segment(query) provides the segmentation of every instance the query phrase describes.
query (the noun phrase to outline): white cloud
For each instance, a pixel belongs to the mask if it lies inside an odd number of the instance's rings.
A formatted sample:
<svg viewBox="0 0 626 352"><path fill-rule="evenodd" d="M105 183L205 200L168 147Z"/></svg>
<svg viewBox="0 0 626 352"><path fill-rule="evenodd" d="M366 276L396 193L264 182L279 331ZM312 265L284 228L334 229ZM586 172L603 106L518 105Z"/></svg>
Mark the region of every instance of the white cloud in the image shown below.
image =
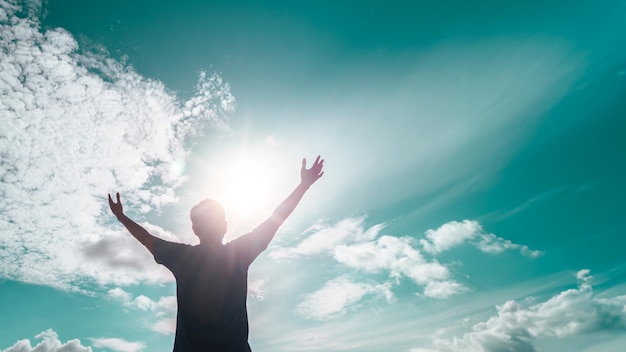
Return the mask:
<svg viewBox="0 0 626 352"><path fill-rule="evenodd" d="M73 339L63 343L59 339L58 335L53 329L49 329L35 336L35 337L41 341L33 347L28 339L21 340L17 342L12 346L6 349L2 350L2 352L92 352L91 347L83 346L79 339Z"/></svg>
<svg viewBox="0 0 626 352"><path fill-rule="evenodd" d="M378 236L385 224L377 224L366 229L365 224L366 216L355 218L346 218L332 225L318 223L307 231L310 235L294 247L274 249L268 257L275 259L290 258L307 255L330 254L337 263L372 274L386 273L389 278L384 284L390 288L400 283L401 278L405 277L424 288L421 294L427 297L438 298L447 298L467 290L467 288L452 278L447 264L443 264L433 258L425 258L420 251L415 239L407 236L401 237L386 235ZM465 242L470 242L482 251L489 253L497 253L507 250L517 250L526 255L536 258L541 252L530 250L526 245L519 245L491 234L485 234L477 221L465 220L461 222L451 221L434 230L426 230L426 238L419 242L424 249L432 254L440 253ZM297 309L302 315L314 319L323 319L345 313L344 308L360 300L366 291L362 284L353 284L353 292L346 294L341 293L341 285L346 286L351 284L344 279L338 280L330 280L320 291L306 296L305 300ZM325 303L321 303L326 296L333 296L336 300L329 300Z"/></svg>
<svg viewBox="0 0 626 352"><path fill-rule="evenodd" d="M533 340L539 338L560 338L603 330L626 330L626 296L616 296L609 298L598 298L594 296L590 282L589 270L580 270L576 275L580 282L578 288L570 289L560 292L544 302L528 306L513 300L508 301L500 306L496 306L497 314L486 321L473 325L473 330L460 337L454 337L447 339L436 339L431 346L417 348L411 351L463 351L476 352L499 351L535 351Z"/></svg>
<svg viewBox="0 0 626 352"><path fill-rule="evenodd" d="M457 282L450 280L443 281L428 281L424 289L424 295L426 296L438 298L446 298L466 290L466 288Z"/></svg>
<svg viewBox="0 0 626 352"><path fill-rule="evenodd" d="M252 280L248 279L248 297L260 301L264 299L265 299L265 290L264 288L265 284L265 280L261 279L256 280Z"/></svg>
<svg viewBox="0 0 626 352"><path fill-rule="evenodd" d="M160 82L142 76L133 69L109 57L107 52L83 52L71 34L61 28L42 30L36 16L18 17L22 5L4 0L1 4L0 45L5 49L0 52L0 121L3 127L0 131L0 194L3 200L0 206L0 246L3 250L0 278L53 286L65 289L75 288L85 281L120 284L148 280L166 280L155 266L145 266L129 259L142 252L127 249L128 255L118 261L84 256L86 242L113 246L117 239L108 239L111 217L107 210L106 192L121 191L126 210L147 212L177 201L173 190L185 181L178 166L186 158L188 142L209 126L223 126L225 113L233 109L234 101L228 86L219 76L201 73L194 97L184 102Z"/></svg>
<svg viewBox="0 0 626 352"><path fill-rule="evenodd" d="M107 292L107 296L111 299L119 301L126 307L147 311L155 311L160 314L176 312L177 306L176 296L162 296L156 301L144 295L139 295L133 299L133 295L125 291L119 287L115 288L111 289Z"/></svg>
<svg viewBox="0 0 626 352"><path fill-rule="evenodd" d="M346 218L334 224L317 223L304 233L312 233L295 247L291 248L278 248L269 253L269 257L276 259L295 257L303 255L309 255L325 253L331 253L337 245L348 243L354 243L374 239L386 224L377 224L367 229L364 228L365 216L353 218Z"/></svg>
<svg viewBox="0 0 626 352"><path fill-rule="evenodd" d="M107 294L109 298L120 301L126 304L130 302L132 299L132 295L121 288L119 287L115 287L117 288L110 289Z"/></svg>
<svg viewBox="0 0 626 352"><path fill-rule="evenodd" d="M531 250L525 245L516 244L508 240L498 237L493 234L480 234L478 242L474 243L475 246L482 251L488 253L500 253L506 250L518 250L524 255L531 257L536 257L540 256L543 252L536 250Z"/></svg>
<svg viewBox="0 0 626 352"><path fill-rule="evenodd" d="M143 351L146 347L145 343L139 342L133 342L127 341L123 339L117 338L93 338L91 340L95 348L104 348L112 350L118 352L136 352Z"/></svg>
<svg viewBox="0 0 626 352"><path fill-rule="evenodd" d="M357 305L366 295L372 295L380 297L385 297L388 301L393 297L388 284L376 285L359 282L354 282L343 275L328 282L319 290L305 296L303 302L298 305L296 312L307 319L322 320L334 319L343 316L350 309L354 309Z"/></svg>
<svg viewBox="0 0 626 352"><path fill-rule="evenodd" d="M452 221L441 226L435 230L430 229L425 232L426 239L420 241L426 251L436 254L444 251L461 244L467 240L473 238L479 234L482 230L481 226L475 221L465 220L461 222Z"/></svg>
<svg viewBox="0 0 626 352"><path fill-rule="evenodd" d="M417 249L412 246L413 239L409 237L396 237L384 235L374 241L353 245L342 245L337 247L334 252L334 258L339 263L368 272L388 272L390 277L396 281L404 275L419 285L425 286L424 295L436 298L445 298L462 291L464 287L460 284L450 279L450 273L446 266L434 260L430 261L426 260Z"/></svg>
<svg viewBox="0 0 626 352"><path fill-rule="evenodd" d="M177 300L176 296L162 296L156 301L144 295L140 295L134 298L133 295L125 291L120 286L107 291L107 296L111 299L119 301L126 307L141 310L154 312L158 318L155 322L150 324L149 328L153 331L165 335L169 335L174 333L176 329L176 322Z"/></svg>
<svg viewBox="0 0 626 352"><path fill-rule="evenodd" d="M476 220L463 220L462 222L452 221L441 226L435 230L430 229L425 232L426 238L419 241L426 251L433 254L437 254L462 244L465 242L469 242L480 250L487 253L500 253L506 250L518 250L524 255L532 257L539 257L543 252L536 250L531 250L525 245L516 244L506 239L502 238L490 233L484 233L482 226Z"/></svg>
<svg viewBox="0 0 626 352"><path fill-rule="evenodd" d="M158 320L153 324L150 326L151 330L163 335L171 335L175 333L176 329L176 318L166 318Z"/></svg>

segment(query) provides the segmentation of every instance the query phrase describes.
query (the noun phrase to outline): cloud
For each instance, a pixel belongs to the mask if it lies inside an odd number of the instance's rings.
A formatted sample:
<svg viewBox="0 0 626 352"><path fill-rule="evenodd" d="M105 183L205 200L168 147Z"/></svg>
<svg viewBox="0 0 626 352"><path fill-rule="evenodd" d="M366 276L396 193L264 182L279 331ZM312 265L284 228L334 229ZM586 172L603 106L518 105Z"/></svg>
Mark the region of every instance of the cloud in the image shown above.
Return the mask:
<svg viewBox="0 0 626 352"><path fill-rule="evenodd" d="M132 299L132 294L128 293L121 288L117 287L116 288L110 289L107 294L109 298L123 302L125 304L129 303Z"/></svg>
<svg viewBox="0 0 626 352"><path fill-rule="evenodd" d="M28 339L24 339L17 342L12 346L6 349L2 350L2 352L92 352L91 347L83 346L79 339L73 339L63 343L59 339L58 335L53 329L49 329L35 336L35 338L42 341L32 347Z"/></svg>
<svg viewBox="0 0 626 352"><path fill-rule="evenodd" d="M493 234L480 234L478 242L474 243L475 246L482 251L488 253L500 253L506 250L518 250L524 255L535 258L541 256L542 252L538 250L532 250L527 246L513 243L509 240L504 239L497 236Z"/></svg>
<svg viewBox="0 0 626 352"><path fill-rule="evenodd" d="M173 296L162 296L156 301L144 295L140 295L134 298L133 295L119 287L115 287L107 292L107 297L120 302L126 307L144 311L150 311L156 313L157 320L149 325L150 329L160 334L167 335L175 333L176 327L177 297Z"/></svg>
<svg viewBox="0 0 626 352"><path fill-rule="evenodd" d="M331 253L337 245L374 239L385 226L385 224L377 224L367 229L364 229L365 216L360 217L346 218L336 223L331 225L319 222L314 225L305 231L304 234L310 233L311 235L306 238L295 247L291 248L281 248L275 249L270 252L269 257L275 259L288 258L325 253Z"/></svg>
<svg viewBox="0 0 626 352"><path fill-rule="evenodd" d="M424 295L429 297L440 298L446 298L466 290L467 288L457 282L450 280L446 280L444 281L428 281L424 289Z"/></svg>
<svg viewBox="0 0 626 352"><path fill-rule="evenodd" d="M104 348L112 350L118 352L136 352L143 351L146 347L145 343L139 342L133 342L127 341L123 339L117 338L93 338L91 340L95 348Z"/></svg>
<svg viewBox="0 0 626 352"><path fill-rule="evenodd" d="M448 265L440 262L431 256L427 259L422 253L418 244L428 253L437 254L466 242L471 243L482 251L489 253L499 253L505 250L518 250L525 255L533 257L538 256L541 252L530 250L527 246L516 244L492 234L485 234L481 226L477 221L467 220L460 222L452 221L441 226L435 230L430 229L425 232L425 238L417 242L413 237L403 236L379 235L386 224L380 223L367 228L365 224L366 216L346 218L334 224L319 223L304 232L311 234L294 247L276 248L270 252L269 257L278 260L309 255L330 255L337 263L370 274L387 274L388 280L382 283L392 296L391 288L400 284L401 278L407 278L423 288L419 295L434 298L445 299L469 289L452 278ZM297 312L310 319L328 319L344 314L347 308L359 302L371 287L361 283L354 283L343 277L328 281L320 290L306 296L304 302L298 306ZM344 287L350 287L351 293L345 293Z"/></svg>
<svg viewBox="0 0 626 352"><path fill-rule="evenodd" d="M176 318L166 318L158 320L153 324L150 326L151 330L163 335L171 335L175 333L176 329Z"/></svg>
<svg viewBox="0 0 626 352"><path fill-rule="evenodd" d="M460 337L454 337L447 339L436 339L431 346L416 348L411 351L467 351L471 352L504 351L535 351L533 340L540 338L551 337L561 338L593 332L611 330L626 331L626 295L616 296L609 298L598 298L593 293L590 282L589 269L579 271L576 275L579 281L578 287L560 292L546 301L528 306L511 299L500 306L496 306L497 314L486 321L474 325L472 331L467 333Z"/></svg>
<svg viewBox="0 0 626 352"><path fill-rule="evenodd" d="M452 221L441 226L435 230L430 229L426 231L426 239L420 241L425 250L434 254L442 252L460 244L469 239L473 238L482 230L477 221L464 220L463 222Z"/></svg>
<svg viewBox="0 0 626 352"><path fill-rule="evenodd" d="M125 291L119 287L115 288L111 289L107 292L107 297L114 300L120 301L124 306L145 311L156 311L161 313L172 312L176 312L177 306L176 296L162 296L156 301L144 295L140 295L134 298L133 295Z"/></svg>
<svg viewBox="0 0 626 352"><path fill-rule="evenodd" d="M413 239L409 237L397 237L384 235L374 241L353 245L339 245L334 252L334 257L336 261L347 266L363 270L370 273L387 272L396 282L403 276L407 277L419 285L425 286L424 295L435 298L446 298L465 289L462 285L451 280L448 267L434 260L429 261L424 258L418 249L412 246Z"/></svg>
<svg viewBox="0 0 626 352"><path fill-rule="evenodd" d="M310 294L305 295L304 300L296 307L296 312L306 318L316 320L325 320L337 318L343 316L348 310L356 308L358 303L367 295L372 295L378 297L384 297L388 300L392 299L393 295L390 290L390 285L386 284L378 285L352 281L344 275L328 282L319 290Z"/></svg>
<svg viewBox="0 0 626 352"><path fill-rule="evenodd" d="M100 258L80 255L85 252L93 254L96 247L84 248L85 241L101 244L100 248L114 248L117 239L109 240L111 218L105 198L107 192L121 191L126 209L146 213L176 201L174 190L186 180L179 167L187 156L189 143L209 126L224 127L226 114L234 109L234 99L227 84L216 74L200 73L194 97L183 101L160 82L142 76L132 68L111 58L105 50L87 51L80 47L70 33L61 28L43 30L33 9L42 6L40 2L19 3L14 1L2 1L0 15L0 67L0 114L3 127L0 131L0 218L1 278L51 286L64 289L76 288L86 281L120 284L145 280L164 280L153 268L146 271L132 260L105 261Z"/></svg>
<svg viewBox="0 0 626 352"><path fill-rule="evenodd" d="M539 257L543 252L536 250L531 250L525 245L516 244L510 241L490 233L484 233L482 226L476 220L463 220L462 222L452 221L445 224L434 230L430 229L425 232L426 238L419 241L424 249L431 254L438 254L457 246L465 242L469 242L480 250L487 253L500 253L506 250L518 250L524 255L532 257Z"/></svg>
<svg viewBox="0 0 626 352"><path fill-rule="evenodd" d="M265 299L265 291L264 287L266 283L264 279L252 280L248 279L248 297L260 301L264 299Z"/></svg>
<svg viewBox="0 0 626 352"><path fill-rule="evenodd" d="M102 236L91 236L79 242L78 252L86 265L82 269L84 273L95 279L102 285L110 283L120 285L126 285L134 283L139 279L152 282L174 281L173 275L165 268L155 262L151 253L139 242L124 229L117 231L106 230ZM156 226L146 223L140 223L147 231L156 236L174 242L181 242L176 236ZM100 272L103 266L110 269Z"/></svg>

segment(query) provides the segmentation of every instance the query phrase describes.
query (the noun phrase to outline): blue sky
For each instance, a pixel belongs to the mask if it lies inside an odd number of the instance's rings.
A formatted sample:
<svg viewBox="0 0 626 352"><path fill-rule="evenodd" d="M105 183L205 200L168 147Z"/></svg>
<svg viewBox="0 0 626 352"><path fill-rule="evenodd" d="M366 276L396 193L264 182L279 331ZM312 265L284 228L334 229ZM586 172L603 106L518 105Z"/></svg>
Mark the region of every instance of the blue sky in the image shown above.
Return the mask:
<svg viewBox="0 0 626 352"><path fill-rule="evenodd" d="M624 264L626 147L623 137L626 127L626 4L622 2L510 1L333 2L77 1L51 2L0 0L0 120L0 193L0 352L171 351L176 304L173 278L109 215L106 193L121 191L126 212L158 237L194 244L188 210L205 196L218 199L226 205L230 240L252 229L297 185L300 159L323 155L326 172L250 270L249 295L250 343L254 351L619 351L626 341L626 268Z"/></svg>

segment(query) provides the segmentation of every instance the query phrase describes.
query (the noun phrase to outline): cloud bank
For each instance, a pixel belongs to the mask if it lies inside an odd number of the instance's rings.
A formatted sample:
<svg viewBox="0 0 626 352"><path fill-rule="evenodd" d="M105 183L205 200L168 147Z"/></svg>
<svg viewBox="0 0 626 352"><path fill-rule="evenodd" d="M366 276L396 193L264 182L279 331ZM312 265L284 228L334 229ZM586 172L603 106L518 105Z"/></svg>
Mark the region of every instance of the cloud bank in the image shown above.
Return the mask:
<svg viewBox="0 0 626 352"><path fill-rule="evenodd" d="M511 351L536 351L533 341L539 338L565 338L571 336L594 332L611 330L622 331L626 330L626 295L603 298L596 297L593 293L589 271L585 269L578 272L577 277L579 281L578 287L560 292L544 302L526 306L514 300L510 300L497 307L497 314L486 321L474 325L471 331L460 337L454 337L447 339L436 339L431 346L413 349L412 352L435 352L457 351L480 352Z"/></svg>
<svg viewBox="0 0 626 352"><path fill-rule="evenodd" d="M273 249L268 256L275 260L287 260L304 256L325 255L331 256L336 263L348 268L356 269L362 273L380 279L380 273L387 277L382 283L373 283L358 282L344 275L328 281L321 289L305 295L302 303L296 308L296 312L308 319L320 320L333 319L344 315L347 311L357 308L364 300L384 297L389 301L393 299L393 287L399 285L402 279L409 279L421 289L415 294L438 299L448 298L469 289L453 278L448 264L439 262L436 255L464 243L472 244L485 253L498 253L508 250L520 251L524 255L535 257L541 253L492 234L485 233L477 221L469 220L448 222L436 229L430 229L425 232L425 238L418 241L410 236L379 235L385 226L384 222L367 228L365 224L366 216L355 218L346 218L334 224L318 223L305 232L308 236L295 246Z"/></svg>
<svg viewBox="0 0 626 352"><path fill-rule="evenodd" d="M17 342L12 346L7 349L2 350L2 352L92 352L91 347L83 346L79 339L73 339L63 343L59 339L58 335L53 329L49 329L35 336L35 337L41 341L33 347L28 339L24 339Z"/></svg>
<svg viewBox="0 0 626 352"><path fill-rule="evenodd" d="M194 96L184 102L159 81L144 77L132 68L112 58L104 51L87 52L81 49L70 33L60 28L44 30L34 13L42 4L0 0L0 85L0 119L3 127L0 131L0 228L0 278L71 289L88 282L124 284L141 280L163 280L155 265L147 270L126 270L138 264L129 261L107 262L99 259L97 242L102 251L122 249L122 241L112 240L106 201L106 192L121 191L127 209L136 209L143 214L176 201L174 190L185 181L181 168L187 155L189 143L209 126L224 126L226 114L234 109L234 99L227 84L216 74L201 73Z"/></svg>

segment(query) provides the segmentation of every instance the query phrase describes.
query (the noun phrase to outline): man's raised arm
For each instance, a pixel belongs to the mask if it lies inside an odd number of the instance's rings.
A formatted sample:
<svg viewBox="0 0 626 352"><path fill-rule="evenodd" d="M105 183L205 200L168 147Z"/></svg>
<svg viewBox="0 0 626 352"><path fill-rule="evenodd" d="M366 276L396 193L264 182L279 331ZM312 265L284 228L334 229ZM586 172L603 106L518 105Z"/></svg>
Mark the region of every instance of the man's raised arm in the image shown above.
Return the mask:
<svg viewBox="0 0 626 352"><path fill-rule="evenodd" d="M153 253L154 244L157 238L151 234L141 226L126 216L123 212L122 204L120 198L120 194L116 192L117 203L113 201L110 194L108 195L109 205L112 212L116 217L135 238L140 242L152 253Z"/></svg>
<svg viewBox="0 0 626 352"><path fill-rule="evenodd" d="M254 230L254 236L259 236L263 238L256 238L263 242L265 248L273 238L278 229L292 212L298 204L309 187L319 179L324 173L322 170L324 160L318 156L310 169L306 169L306 159L302 159L301 174L301 182L292 192L287 198L280 203L269 218Z"/></svg>

